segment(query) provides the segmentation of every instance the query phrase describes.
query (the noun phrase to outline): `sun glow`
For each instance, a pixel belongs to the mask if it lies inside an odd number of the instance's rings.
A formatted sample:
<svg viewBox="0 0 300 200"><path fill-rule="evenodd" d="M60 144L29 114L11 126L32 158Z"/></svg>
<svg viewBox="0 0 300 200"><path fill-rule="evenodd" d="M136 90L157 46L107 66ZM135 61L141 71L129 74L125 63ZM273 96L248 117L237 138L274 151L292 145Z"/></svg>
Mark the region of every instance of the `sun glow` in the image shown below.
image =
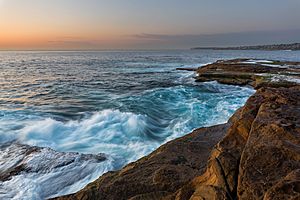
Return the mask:
<svg viewBox="0 0 300 200"><path fill-rule="evenodd" d="M86 49L136 48L141 49L146 48L150 49L163 48L189 48L193 46L239 45L244 39L237 40L236 34L228 35L228 33L242 33L267 31L282 30L292 30L292 34L282 33L281 42L298 41L299 34L293 30L300 30L299 20L300 16L299 3L295 3L283 1L275 1L279 4L268 10L264 9L272 0L267 0L262 3L258 0L248 1L247 3L236 0L231 0L235 3L222 6L216 5L215 1L208 1L204 3L194 0L187 4L185 1L159 0L148 1L128 0L101 1L93 0L86 1L75 0L0 0L0 49L17 49L21 47L31 49L36 47L45 49L52 48L63 49L73 48ZM276 43L280 34L274 33L274 37L260 35L254 34L253 39L249 43L255 43L265 42ZM216 8L223 8L212 13ZM208 40L207 35L213 35ZM257 15L253 15L254 9ZM242 11L242 17L238 15ZM242 9L238 9L240 5Z"/></svg>

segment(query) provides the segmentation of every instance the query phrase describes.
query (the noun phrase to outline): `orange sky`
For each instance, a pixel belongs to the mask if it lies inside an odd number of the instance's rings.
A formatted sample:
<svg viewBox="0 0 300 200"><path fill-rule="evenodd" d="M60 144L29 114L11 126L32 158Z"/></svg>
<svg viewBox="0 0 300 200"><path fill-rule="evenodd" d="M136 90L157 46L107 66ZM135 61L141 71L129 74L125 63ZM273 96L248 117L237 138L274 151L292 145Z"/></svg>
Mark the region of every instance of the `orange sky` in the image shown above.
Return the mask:
<svg viewBox="0 0 300 200"><path fill-rule="evenodd" d="M0 49L57 49L98 48L107 48L114 47L125 42L127 32L121 25L116 26L103 18L96 19L96 16L89 16L85 10L82 14L79 8L68 11L63 5L51 4L51 0L41 0L37 1L31 0L0 0L0 26L1 30L0 35Z"/></svg>
<svg viewBox="0 0 300 200"><path fill-rule="evenodd" d="M258 0L247 1L233 0L229 3L222 0L191 0L187 1L177 0L154 0L150 1L142 0L0 0L0 49L90 49L155 48L164 47L169 48L182 47L187 48L189 44L184 45L187 40L191 43L195 36L199 35L231 33L252 31L300 29L300 1L294 0L266 0L262 1ZM220 45L212 39L208 45ZM199 38L200 42L195 44L200 45L203 40ZM151 34L157 35L154 38Z"/></svg>

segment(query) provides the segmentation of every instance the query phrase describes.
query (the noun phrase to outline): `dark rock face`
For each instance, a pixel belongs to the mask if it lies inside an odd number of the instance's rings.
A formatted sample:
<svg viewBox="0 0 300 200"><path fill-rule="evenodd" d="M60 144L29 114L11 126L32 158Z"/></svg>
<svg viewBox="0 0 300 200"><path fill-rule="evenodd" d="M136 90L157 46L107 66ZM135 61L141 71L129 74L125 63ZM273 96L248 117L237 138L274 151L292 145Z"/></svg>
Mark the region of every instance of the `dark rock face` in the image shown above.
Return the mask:
<svg viewBox="0 0 300 200"><path fill-rule="evenodd" d="M251 85L259 88L255 94L249 98L245 106L237 111L227 124L199 129L188 135L165 144L148 156L128 165L119 171L107 173L77 193L63 197L59 199L154 199L181 200L192 199L196 200L219 199L262 199L266 200L277 199L300 199L300 87L298 81L299 76L297 67L299 63L280 62L276 61L277 65L285 67L264 66L264 62L249 63L246 59L222 61L198 69L197 81L211 81L216 80L220 82L241 85ZM274 81L274 77L284 74L282 78ZM262 81L261 77L269 76ZM271 61L274 66L275 61Z"/></svg>
<svg viewBox="0 0 300 200"><path fill-rule="evenodd" d="M1 168L0 173L0 181L6 181L10 179L14 176L26 170L26 167L24 163L22 163L23 159L27 156L33 153L39 152L39 148L37 147L30 146L17 144L10 143L6 143L6 144L1 145L0 149L2 153L3 152L6 151L7 156L4 155L0 157L4 160L0 163ZM15 154L15 152L17 153L15 161L10 163L7 161L13 161L14 159L11 155ZM10 159L6 161L6 157Z"/></svg>

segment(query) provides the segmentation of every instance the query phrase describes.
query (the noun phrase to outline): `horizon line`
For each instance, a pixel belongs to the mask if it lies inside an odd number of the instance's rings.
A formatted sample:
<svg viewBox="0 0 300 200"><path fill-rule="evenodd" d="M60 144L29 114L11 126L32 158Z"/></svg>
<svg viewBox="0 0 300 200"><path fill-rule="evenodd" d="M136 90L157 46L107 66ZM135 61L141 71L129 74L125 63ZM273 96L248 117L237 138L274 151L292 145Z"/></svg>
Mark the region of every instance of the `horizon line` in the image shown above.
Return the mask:
<svg viewBox="0 0 300 200"><path fill-rule="evenodd" d="M262 44L242 45L230 45L226 46L224 45L208 46L196 45L192 47L186 48L159 48L155 49L139 48L125 48L105 49L91 49L85 48L79 49L81 48L71 49L50 49L44 48L38 49L40 48L34 49L35 48L21 49L17 49L19 48L13 49L1 49L0 47L0 52L21 51L53 51L70 52L75 51L73 52L78 52L82 51L83 52L87 52L114 51L155 51L174 50L194 50L194 48L201 48L205 49L216 48L230 48L243 47L247 47L276 45L286 45L299 44L300 42L293 42L289 43L282 43Z"/></svg>

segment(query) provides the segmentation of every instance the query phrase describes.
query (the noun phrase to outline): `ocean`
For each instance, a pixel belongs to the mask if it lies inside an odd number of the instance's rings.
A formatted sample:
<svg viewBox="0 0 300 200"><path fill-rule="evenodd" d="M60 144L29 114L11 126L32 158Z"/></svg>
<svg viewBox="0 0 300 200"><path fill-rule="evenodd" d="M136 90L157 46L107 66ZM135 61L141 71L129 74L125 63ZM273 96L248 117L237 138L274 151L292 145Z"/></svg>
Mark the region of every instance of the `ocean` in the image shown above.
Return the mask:
<svg viewBox="0 0 300 200"><path fill-rule="evenodd" d="M73 166L55 167L42 170L38 169L13 176L10 180L0 181L0 199L42 199L76 192L105 172L118 169L150 153L161 145L173 139L183 136L196 128L225 123L236 110L242 106L255 91L251 88L218 84L216 82L198 83L194 81L195 72L175 70L181 67L200 67L206 64L222 59L245 58L300 61L300 51L223 51L201 50L166 50L164 51L97 51L93 52L65 51L42 51L36 52L32 51L0 52L0 173L10 165L23 159L22 152L12 144L23 144L47 148L34 163L31 159L31 166L41 165L54 158L68 159L56 153L71 152L87 154L104 154L107 160L99 162L79 162ZM9 151L6 144L10 145Z"/></svg>

